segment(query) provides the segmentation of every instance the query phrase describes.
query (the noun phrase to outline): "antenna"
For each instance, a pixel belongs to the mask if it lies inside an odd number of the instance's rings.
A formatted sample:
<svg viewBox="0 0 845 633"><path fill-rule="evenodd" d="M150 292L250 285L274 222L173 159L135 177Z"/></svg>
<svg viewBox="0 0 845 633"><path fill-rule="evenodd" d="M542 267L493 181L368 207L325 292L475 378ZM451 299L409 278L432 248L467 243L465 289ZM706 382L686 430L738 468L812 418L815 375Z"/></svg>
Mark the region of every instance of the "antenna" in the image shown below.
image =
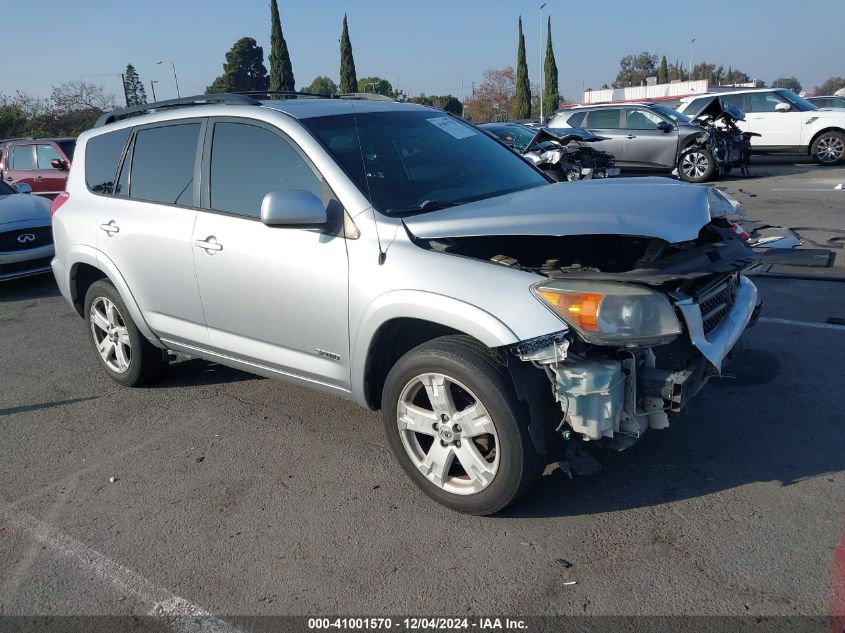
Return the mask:
<svg viewBox="0 0 845 633"><path fill-rule="evenodd" d="M356 114L354 101L350 101L355 127L362 167L364 170L364 178L368 192L374 224L374 229L376 234L379 253L378 261L379 265L383 265L386 259L386 252L382 247L378 230L378 225L375 208L372 202L373 198L368 179L366 175L366 166Z"/></svg>

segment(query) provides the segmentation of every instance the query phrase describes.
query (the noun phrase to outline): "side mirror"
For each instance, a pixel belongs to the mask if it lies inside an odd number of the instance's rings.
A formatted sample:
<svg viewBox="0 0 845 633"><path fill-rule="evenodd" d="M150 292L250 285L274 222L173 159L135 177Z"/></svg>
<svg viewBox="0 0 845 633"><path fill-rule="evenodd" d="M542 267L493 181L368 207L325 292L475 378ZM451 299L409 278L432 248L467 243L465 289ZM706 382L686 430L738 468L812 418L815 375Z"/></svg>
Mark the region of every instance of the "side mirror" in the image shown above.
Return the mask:
<svg viewBox="0 0 845 633"><path fill-rule="evenodd" d="M775 111L780 112L786 112L791 110L791 105L787 103L779 103L775 105Z"/></svg>
<svg viewBox="0 0 845 633"><path fill-rule="evenodd" d="M326 205L313 193L306 190L286 190L284 191L275 191L267 193L262 200L260 216L263 223L268 226L316 226L325 224L327 220Z"/></svg>
<svg viewBox="0 0 845 633"><path fill-rule="evenodd" d="M671 124L665 121L661 121L657 123L657 129L661 130L663 133L667 133L673 130L675 128Z"/></svg>
<svg viewBox="0 0 845 633"><path fill-rule="evenodd" d="M50 160L50 163L53 168L57 170L64 171L68 169L68 166L66 161L60 158L55 158Z"/></svg>
<svg viewBox="0 0 845 633"><path fill-rule="evenodd" d="M18 193L25 194L31 194L33 190L31 186L27 183L21 182L16 185L15 188Z"/></svg>

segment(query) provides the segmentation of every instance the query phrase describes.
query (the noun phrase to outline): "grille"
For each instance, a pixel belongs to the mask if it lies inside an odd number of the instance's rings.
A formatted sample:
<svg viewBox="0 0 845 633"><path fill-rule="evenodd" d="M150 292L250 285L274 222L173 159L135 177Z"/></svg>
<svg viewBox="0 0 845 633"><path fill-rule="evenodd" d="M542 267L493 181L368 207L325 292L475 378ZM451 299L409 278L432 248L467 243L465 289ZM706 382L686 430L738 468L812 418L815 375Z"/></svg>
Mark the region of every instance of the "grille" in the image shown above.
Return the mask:
<svg viewBox="0 0 845 633"><path fill-rule="evenodd" d="M704 333L707 334L715 329L725 318L729 313L735 301L738 285L738 276L734 274L721 280L714 286L699 295L698 302L701 313Z"/></svg>
<svg viewBox="0 0 845 633"><path fill-rule="evenodd" d="M46 257L37 259L4 264L0 264L0 275L38 269L46 267L50 265L52 257Z"/></svg>
<svg viewBox="0 0 845 633"><path fill-rule="evenodd" d="M51 227L38 227L34 228L19 229L0 233L0 252L9 252L25 250L46 246L53 242Z"/></svg>

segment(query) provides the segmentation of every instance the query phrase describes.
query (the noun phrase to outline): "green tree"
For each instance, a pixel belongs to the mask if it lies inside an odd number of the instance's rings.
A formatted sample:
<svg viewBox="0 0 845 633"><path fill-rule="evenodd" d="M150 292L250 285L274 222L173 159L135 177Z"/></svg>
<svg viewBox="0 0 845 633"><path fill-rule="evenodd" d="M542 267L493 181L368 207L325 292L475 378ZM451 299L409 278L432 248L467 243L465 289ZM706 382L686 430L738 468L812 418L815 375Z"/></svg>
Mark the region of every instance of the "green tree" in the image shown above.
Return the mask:
<svg viewBox="0 0 845 633"><path fill-rule="evenodd" d="M428 96L421 94L419 96L406 98L408 102L431 106L459 116L463 115L463 107L459 99L452 95Z"/></svg>
<svg viewBox="0 0 845 633"><path fill-rule="evenodd" d="M521 16L518 23L518 46L515 97L511 116L515 119L527 119L531 117L531 96L525 48L525 40L523 32Z"/></svg>
<svg viewBox="0 0 845 633"><path fill-rule="evenodd" d="M268 90L268 82L267 71L263 61L264 57L262 47L258 46L255 40L249 37L243 37L237 41L226 55L222 75L217 77L206 90L206 94L215 93L253 91Z"/></svg>
<svg viewBox="0 0 845 633"><path fill-rule="evenodd" d="M128 107L145 104L147 103L147 99L144 86L134 66L131 63L127 65L124 76L124 80L127 104Z"/></svg>
<svg viewBox="0 0 845 633"><path fill-rule="evenodd" d="M558 70L553 49L552 37L550 15L547 24L547 44L544 65L544 82L543 107L545 116L551 116L559 107L561 98L559 93Z"/></svg>
<svg viewBox="0 0 845 633"><path fill-rule="evenodd" d="M375 76L373 77L367 77L357 80L357 88L352 92L367 93L372 93L392 97L394 92L392 85L388 80Z"/></svg>
<svg viewBox="0 0 845 633"><path fill-rule="evenodd" d="M669 70L667 60L664 54L661 60L660 65L658 69L657 76L657 84L664 84L669 82Z"/></svg>
<svg viewBox="0 0 845 633"><path fill-rule="evenodd" d="M785 88L793 91L794 93L799 94L802 89L800 82L794 77L781 77L772 82L772 88Z"/></svg>
<svg viewBox="0 0 845 633"><path fill-rule="evenodd" d="M837 91L845 87L845 77L840 77L836 76L828 79L819 86L814 87L814 93L817 95L832 95Z"/></svg>
<svg viewBox="0 0 845 633"><path fill-rule="evenodd" d="M340 52L341 56L340 65L340 81L339 90L341 94L355 93L358 89L358 85L352 48L348 30L347 16L344 14L340 45Z"/></svg>
<svg viewBox="0 0 845 633"><path fill-rule="evenodd" d="M333 80L325 76L317 76L310 84L302 89L304 91L318 94L333 95L338 93L338 86Z"/></svg>
<svg viewBox="0 0 845 633"><path fill-rule="evenodd" d="M0 138L12 138L24 135L28 121L26 116L17 106L2 104L0 107Z"/></svg>
<svg viewBox="0 0 845 633"><path fill-rule="evenodd" d="M657 56L647 51L634 55L627 55L620 60L620 69L613 84L613 88L620 88L644 85L647 77L655 76L657 67Z"/></svg>
<svg viewBox="0 0 845 633"><path fill-rule="evenodd" d="M283 35L278 7L277 0L270 0L271 18L271 49L269 59L270 63L269 86L270 91L295 91L294 75L287 45Z"/></svg>

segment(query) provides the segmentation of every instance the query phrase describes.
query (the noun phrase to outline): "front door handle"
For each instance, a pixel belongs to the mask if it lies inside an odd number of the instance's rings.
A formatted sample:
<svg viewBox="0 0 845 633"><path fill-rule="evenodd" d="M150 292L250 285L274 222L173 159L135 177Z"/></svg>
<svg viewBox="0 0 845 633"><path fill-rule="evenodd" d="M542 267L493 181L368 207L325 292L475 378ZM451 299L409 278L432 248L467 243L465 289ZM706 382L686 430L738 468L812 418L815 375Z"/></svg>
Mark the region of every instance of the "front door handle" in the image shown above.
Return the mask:
<svg viewBox="0 0 845 633"><path fill-rule="evenodd" d="M632 139L636 138L636 136L631 134L630 134L625 137L628 139Z"/></svg>
<svg viewBox="0 0 845 633"><path fill-rule="evenodd" d="M209 255L213 255L216 252L222 251L223 247L222 244L219 243L214 235L208 237L204 240L197 240L194 242L195 246L204 249Z"/></svg>
<svg viewBox="0 0 845 633"><path fill-rule="evenodd" d="M38 176L34 179L37 181L39 181L43 180L43 177L42 176Z"/></svg>
<svg viewBox="0 0 845 633"><path fill-rule="evenodd" d="M9 176L7 178L6 176L6 181L11 182L14 180L13 177Z"/></svg>
<svg viewBox="0 0 845 633"><path fill-rule="evenodd" d="M113 219L109 222L104 224L100 224L99 228L104 231L111 235L115 233L119 232L119 228Z"/></svg>

